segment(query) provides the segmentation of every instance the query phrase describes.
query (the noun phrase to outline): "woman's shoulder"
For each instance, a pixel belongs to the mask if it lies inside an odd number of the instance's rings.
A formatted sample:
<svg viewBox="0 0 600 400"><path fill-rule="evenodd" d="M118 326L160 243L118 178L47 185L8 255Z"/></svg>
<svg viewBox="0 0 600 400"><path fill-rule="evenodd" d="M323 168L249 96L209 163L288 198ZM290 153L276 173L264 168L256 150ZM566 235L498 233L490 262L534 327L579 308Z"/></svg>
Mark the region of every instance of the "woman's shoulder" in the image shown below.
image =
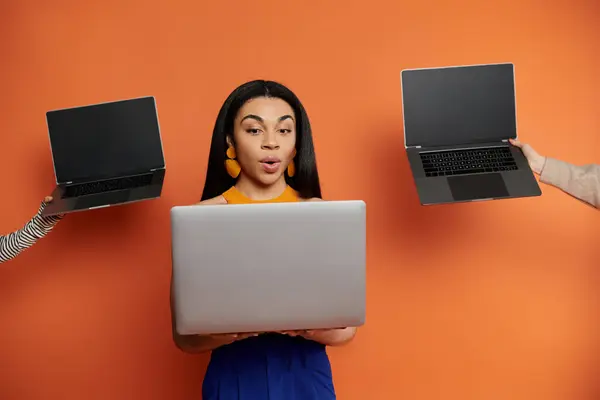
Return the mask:
<svg viewBox="0 0 600 400"><path fill-rule="evenodd" d="M204 200L197 203L195 204L198 205L218 205L227 204L227 202L222 194L213 198Z"/></svg>

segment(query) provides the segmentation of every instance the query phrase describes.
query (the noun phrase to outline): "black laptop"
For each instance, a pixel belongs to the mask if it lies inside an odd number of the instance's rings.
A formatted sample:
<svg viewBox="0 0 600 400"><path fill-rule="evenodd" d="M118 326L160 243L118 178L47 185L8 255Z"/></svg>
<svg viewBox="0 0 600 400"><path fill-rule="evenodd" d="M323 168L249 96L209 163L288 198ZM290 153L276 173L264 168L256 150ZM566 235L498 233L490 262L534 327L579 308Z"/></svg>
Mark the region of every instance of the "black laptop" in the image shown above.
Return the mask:
<svg viewBox="0 0 600 400"><path fill-rule="evenodd" d="M508 138L517 139L515 82L514 65L510 63L402 70L401 77L405 148L421 204L426 205L536 196L541 195L541 190L525 157L519 148L510 145Z"/></svg>
<svg viewBox="0 0 600 400"><path fill-rule="evenodd" d="M46 117L57 185L52 195L55 200L44 209L43 215L48 216L105 207L160 197L166 171L156 105L154 97L137 98L51 111L46 113Z"/></svg>

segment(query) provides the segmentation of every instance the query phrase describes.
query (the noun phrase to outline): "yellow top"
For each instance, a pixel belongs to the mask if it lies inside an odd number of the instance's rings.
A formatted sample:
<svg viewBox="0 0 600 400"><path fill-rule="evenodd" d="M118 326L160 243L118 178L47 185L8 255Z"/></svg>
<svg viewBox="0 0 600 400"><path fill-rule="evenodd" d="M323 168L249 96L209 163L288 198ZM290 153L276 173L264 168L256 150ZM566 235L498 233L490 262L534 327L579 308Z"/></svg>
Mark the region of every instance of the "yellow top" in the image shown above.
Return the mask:
<svg viewBox="0 0 600 400"><path fill-rule="evenodd" d="M272 199L264 200L254 200L249 198L243 194L234 186L222 194L228 204L240 204L263 203L269 203L292 202L298 202L299 198L298 193L288 185L285 189L279 196Z"/></svg>

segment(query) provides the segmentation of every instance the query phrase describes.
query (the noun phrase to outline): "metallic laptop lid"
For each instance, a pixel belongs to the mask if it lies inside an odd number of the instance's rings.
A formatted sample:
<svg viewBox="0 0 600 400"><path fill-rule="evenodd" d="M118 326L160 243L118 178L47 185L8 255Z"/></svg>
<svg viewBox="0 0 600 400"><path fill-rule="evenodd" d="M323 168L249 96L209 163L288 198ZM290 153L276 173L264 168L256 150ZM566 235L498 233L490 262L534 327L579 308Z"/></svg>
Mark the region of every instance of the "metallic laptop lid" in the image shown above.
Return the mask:
<svg viewBox="0 0 600 400"><path fill-rule="evenodd" d="M361 201L326 201L320 202L179 206L171 209L173 279L173 301L178 333L185 334L250 332L359 326L364 323L366 300L366 204Z"/></svg>
<svg viewBox="0 0 600 400"><path fill-rule="evenodd" d="M409 69L401 71L401 82L405 147L426 147L497 142L517 137L516 106L514 67L512 63L491 64L413 69Z"/></svg>

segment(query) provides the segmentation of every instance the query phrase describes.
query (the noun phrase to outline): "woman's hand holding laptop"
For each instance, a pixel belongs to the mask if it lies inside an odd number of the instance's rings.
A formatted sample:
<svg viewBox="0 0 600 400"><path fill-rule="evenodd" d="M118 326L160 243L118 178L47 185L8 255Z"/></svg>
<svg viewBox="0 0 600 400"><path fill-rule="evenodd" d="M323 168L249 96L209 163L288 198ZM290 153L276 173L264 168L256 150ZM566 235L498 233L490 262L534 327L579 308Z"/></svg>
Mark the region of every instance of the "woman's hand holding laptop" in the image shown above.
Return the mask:
<svg viewBox="0 0 600 400"><path fill-rule="evenodd" d="M301 336L307 339L315 341L328 346L337 346L342 345L350 341L354 336L356 332L356 328L352 327L347 327L349 328L325 329L290 331L279 332L291 336Z"/></svg>
<svg viewBox="0 0 600 400"><path fill-rule="evenodd" d="M510 143L515 146L520 148L527 159L533 172L534 172L540 175L544 167L546 161L546 157L541 155L528 144L522 143L519 140L509 139Z"/></svg>
<svg viewBox="0 0 600 400"><path fill-rule="evenodd" d="M233 342L251 337L257 336L261 333L228 333L226 334L217 334L207 335L216 340L221 341L225 344L233 343Z"/></svg>
<svg viewBox="0 0 600 400"><path fill-rule="evenodd" d="M357 328L349 327L348 328L304 330L295 330L275 332L293 337L298 336L330 346L336 346L344 344L349 341L354 337ZM209 335L213 340L217 341L222 345L229 344L239 340L257 336L266 332L253 332L251 333L239 333L217 334Z"/></svg>
<svg viewBox="0 0 600 400"><path fill-rule="evenodd" d="M63 215L44 217L42 213L47 205L53 201L53 196L46 196L40 206L36 215L20 229L6 235L0 235L0 264L13 259L38 241L51 231L58 222L62 219Z"/></svg>
<svg viewBox="0 0 600 400"><path fill-rule="evenodd" d="M560 189L574 197L600 209L600 165L596 164L576 165L550 157L542 156L529 145L510 138L510 143L515 146L520 148L527 159L532 170L536 173L540 175L540 181L544 183L552 185Z"/></svg>

